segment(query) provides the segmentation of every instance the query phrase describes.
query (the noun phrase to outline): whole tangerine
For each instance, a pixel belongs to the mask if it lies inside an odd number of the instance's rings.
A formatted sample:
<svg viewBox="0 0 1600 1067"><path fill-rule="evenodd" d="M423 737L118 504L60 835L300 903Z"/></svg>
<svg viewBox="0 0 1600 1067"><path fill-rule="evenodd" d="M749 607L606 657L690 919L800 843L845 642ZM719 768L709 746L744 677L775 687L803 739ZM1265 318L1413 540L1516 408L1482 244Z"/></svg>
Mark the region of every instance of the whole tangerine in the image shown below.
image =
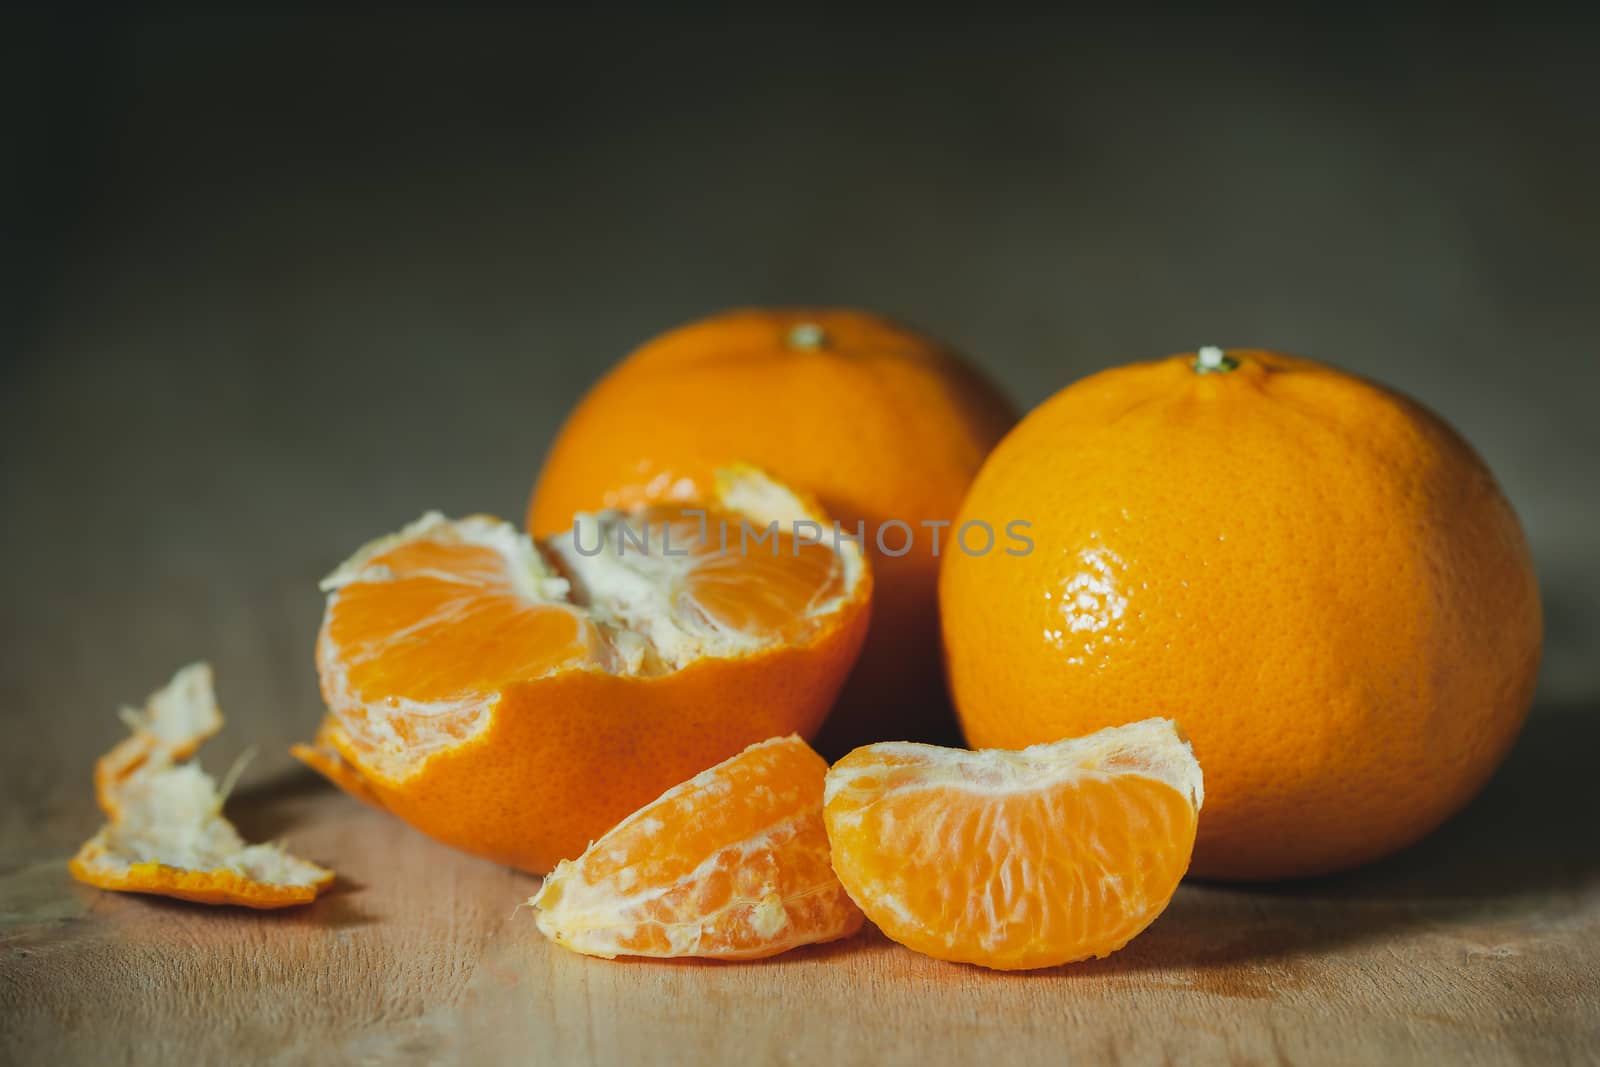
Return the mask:
<svg viewBox="0 0 1600 1067"><path fill-rule="evenodd" d="M1482 460L1450 426L1410 398L1316 362L1263 351L1210 349L1101 372L1064 389L1033 412L996 448L973 485L957 522L1026 520L1031 549L944 556L940 592L948 670L961 724L973 746L1018 748L1163 714L1180 722L1205 770L1207 797L1191 871L1202 876L1257 879L1330 873L1376 859L1418 840L1464 805L1490 776L1516 738L1532 699L1543 640L1539 593L1527 543L1514 512Z"/></svg>
<svg viewBox="0 0 1600 1067"><path fill-rule="evenodd" d="M731 462L750 462L816 497L848 536L861 533L874 571L875 592L866 647L816 744L827 755L877 740L940 740L955 736L939 666L937 610L938 553L965 492L988 452L1016 420L1013 407L988 381L943 345L905 326L858 310L793 308L730 310L670 331L636 350L595 385L561 428L539 476L526 521L536 537L560 532L582 511L695 495L713 469Z"/></svg>

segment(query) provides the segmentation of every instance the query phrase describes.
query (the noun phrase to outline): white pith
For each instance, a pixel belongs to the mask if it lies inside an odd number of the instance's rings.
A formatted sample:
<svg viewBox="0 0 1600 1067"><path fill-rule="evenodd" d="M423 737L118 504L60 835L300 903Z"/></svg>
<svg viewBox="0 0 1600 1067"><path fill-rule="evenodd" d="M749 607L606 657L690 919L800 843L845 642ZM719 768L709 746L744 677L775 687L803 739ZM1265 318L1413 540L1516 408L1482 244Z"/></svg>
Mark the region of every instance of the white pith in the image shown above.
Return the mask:
<svg viewBox="0 0 1600 1067"><path fill-rule="evenodd" d="M661 554L659 536L646 535L649 552L617 548L623 527L639 533L639 520L625 511L612 509L578 515L570 528L545 542L549 553L567 574L560 573L526 534L503 521L482 515L453 521L431 511L397 533L370 542L321 582L331 610L341 590L358 583L393 581L396 575L373 560L404 544L420 540L488 548L498 556L512 592L528 604L561 608L589 621L601 634L595 667L557 668L542 675L577 669L631 676L671 673L703 659L740 657L780 644L781 636L749 634L728 627L699 609L681 587L694 562L685 556ZM417 772L428 756L468 740L486 728L499 697L495 693L466 692L453 699L423 702L399 698L364 700L348 682L348 669L358 658L335 645L325 632L319 648L319 664L331 709L349 736L364 746L385 773L400 777ZM716 504L762 528L775 521L786 533L796 520L820 521L797 496L752 468L742 467L719 473ZM808 618L823 619L841 610L855 596L866 564L857 544L841 539L836 554L844 575L837 594L808 606ZM452 615L441 610L393 636L448 622ZM460 582L454 575L431 574L438 578ZM395 724L405 722L404 736Z"/></svg>
<svg viewBox="0 0 1600 1067"><path fill-rule="evenodd" d="M529 903L538 908L537 925L548 936L584 949L617 952L615 936L632 930L643 922L638 909L682 886L704 880L731 851L746 859L770 844L773 839L804 824L808 816L798 815L713 854L678 880L629 895L629 868L623 868L616 877L595 883L582 880L573 861L562 861ZM757 930L769 938L789 922L784 899L772 891L755 898L733 898L719 912L676 923L656 923L667 931L676 953L692 945L703 930L724 912L738 907L755 906L764 928ZM559 907L546 909L546 890L559 883L563 888ZM809 894L828 888L828 884L811 887Z"/></svg>
<svg viewBox="0 0 1600 1067"><path fill-rule="evenodd" d="M163 748L173 748L195 743L216 733L222 727L222 716L213 696L213 675L208 663L195 663L179 669L167 685L151 695L144 709L123 708L119 715L133 733L149 733Z"/></svg>
<svg viewBox="0 0 1600 1067"><path fill-rule="evenodd" d="M196 663L179 671L170 684L151 696L144 710L122 713L137 738L150 741L148 757L122 781L108 785L116 818L105 826L80 851L78 859L104 876L126 878L135 864L157 863L186 872L233 872L253 882L300 887L325 884L332 872L286 853L276 844L248 845L221 813L226 792L194 762L176 762L172 752L192 745L216 732L223 722L213 694L210 667Z"/></svg>
<svg viewBox="0 0 1600 1067"><path fill-rule="evenodd" d="M888 742L869 746L873 753L915 761L919 771L916 782L897 787L902 790L955 789L986 796L1039 791L1072 781L1119 778L1132 774L1163 782L1190 799L1197 812L1204 801L1203 777L1190 745L1171 719L1152 718L1078 738L1031 746L1020 750L960 750L907 742ZM863 778L882 779L883 768L867 767L837 767L829 771L825 787L825 804Z"/></svg>
<svg viewBox="0 0 1600 1067"><path fill-rule="evenodd" d="M489 516L475 515L452 521L438 511L430 511L397 532L368 542L319 583L320 590L328 594L357 581L386 581L394 577L385 566L373 564L373 560L404 544L424 540L444 544L466 544L489 548L497 552L505 562L504 573L518 594L536 602L559 601L569 595L568 583L547 565L528 536L504 521ZM426 572L429 576L446 581L460 581L457 576L444 572Z"/></svg>

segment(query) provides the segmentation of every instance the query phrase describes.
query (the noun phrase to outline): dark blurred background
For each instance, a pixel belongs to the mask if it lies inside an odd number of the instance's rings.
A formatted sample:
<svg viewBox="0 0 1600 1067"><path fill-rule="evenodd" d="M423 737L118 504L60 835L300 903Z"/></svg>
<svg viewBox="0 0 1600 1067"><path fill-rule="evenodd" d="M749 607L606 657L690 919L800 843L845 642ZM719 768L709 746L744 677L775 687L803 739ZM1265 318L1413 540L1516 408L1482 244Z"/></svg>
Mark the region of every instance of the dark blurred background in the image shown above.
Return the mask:
<svg viewBox="0 0 1600 1067"><path fill-rule="evenodd" d="M45 735L39 765L10 789L83 792L88 757L120 732L108 709L146 693L187 659L212 658L226 707L253 716L266 770L318 714L310 647L321 605L313 581L358 543L429 508L521 515L537 463L567 409L607 366L654 332L731 304L859 304L903 317L964 348L1025 407L1093 369L1208 344L1278 346L1342 365L1412 392L1459 426L1487 457L1528 526L1546 590L1549 634L1542 702L1585 707L1600 690L1600 559L1596 559L1600 251L1600 51L1593 14L1409 16L1346 5L1336 17L866 15L808 10L761 19L728 11L229 16L160 13L0 15L0 197L0 434L6 589L0 599L0 712Z"/></svg>

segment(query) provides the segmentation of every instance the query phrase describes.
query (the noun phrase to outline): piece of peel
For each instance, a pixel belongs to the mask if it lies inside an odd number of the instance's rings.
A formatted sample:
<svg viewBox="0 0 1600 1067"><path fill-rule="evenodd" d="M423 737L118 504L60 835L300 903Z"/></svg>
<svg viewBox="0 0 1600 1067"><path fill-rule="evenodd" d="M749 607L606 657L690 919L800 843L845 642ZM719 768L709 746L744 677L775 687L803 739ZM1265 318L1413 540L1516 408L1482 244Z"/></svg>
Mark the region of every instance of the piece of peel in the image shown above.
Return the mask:
<svg viewBox="0 0 1600 1067"><path fill-rule="evenodd" d="M248 845L221 813L225 793L195 762L185 762L202 742L220 730L223 720L213 695L211 668L202 663L182 668L168 685L151 696L144 710L123 713L132 733L97 762L95 777L97 798L110 820L71 860L68 868L76 879L103 889L157 894L210 904L232 904L265 910L309 902L332 883L335 873L286 853L276 844Z"/></svg>
<svg viewBox="0 0 1600 1067"><path fill-rule="evenodd" d="M212 675L209 666L200 662L180 669L166 687L151 696L145 709L122 708L120 716L132 732L96 762L95 770L96 797L101 808L113 822L122 816L118 797L128 778L154 757L171 764L190 758L202 743L220 731L223 721L212 694Z"/></svg>
<svg viewBox="0 0 1600 1067"><path fill-rule="evenodd" d="M355 766L345 759L338 748L334 738L343 733L337 721L330 715L325 717L313 741L309 743L295 743L290 748L291 755L352 797L377 809L386 810L380 798Z"/></svg>

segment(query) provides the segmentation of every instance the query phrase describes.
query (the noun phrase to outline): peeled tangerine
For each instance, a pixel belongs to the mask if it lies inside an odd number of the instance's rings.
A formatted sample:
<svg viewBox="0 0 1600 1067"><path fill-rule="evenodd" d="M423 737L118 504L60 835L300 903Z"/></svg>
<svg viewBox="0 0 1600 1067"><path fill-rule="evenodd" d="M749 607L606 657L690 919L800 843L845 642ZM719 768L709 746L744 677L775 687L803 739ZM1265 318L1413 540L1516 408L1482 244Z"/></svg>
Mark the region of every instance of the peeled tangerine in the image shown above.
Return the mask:
<svg viewBox="0 0 1600 1067"><path fill-rule="evenodd" d="M968 751L905 743L884 743L857 749L833 766L826 779L825 816L834 867L850 896L888 937L927 956L1007 970L1044 967L1111 954L1143 930L1166 908L1190 862L1203 795L1202 769L1172 720L1150 719L1081 737L1023 749Z"/></svg>
<svg viewBox="0 0 1600 1067"><path fill-rule="evenodd" d="M747 466L722 471L715 486L695 500L578 515L569 530L536 543L503 521L481 516L451 521L435 513L364 548L326 579L327 605L316 653L328 714L313 744L296 748L296 755L344 788L449 845L536 873L550 871L663 790L765 738L815 733L851 667L866 632L872 580L858 543L834 537L832 522L813 502Z"/></svg>
<svg viewBox="0 0 1600 1067"><path fill-rule="evenodd" d="M748 959L772 955L800 945L843 938L859 930L864 918L832 871L821 809L827 764L797 736L767 740L671 789L600 837L577 860L560 862L533 900L539 929L558 944L581 953L609 958L619 955Z"/></svg>
<svg viewBox="0 0 1600 1067"><path fill-rule="evenodd" d="M151 696L143 712L126 709L123 715L133 733L97 762L95 776L98 801L110 820L71 860L68 867L76 879L103 889L157 894L212 904L229 904L268 909L310 902L334 881L334 872L288 854L275 844L248 845L221 813L227 787L221 788L190 759L200 744L218 732L224 723L213 694L211 670L206 664L194 664L180 670L168 685Z"/></svg>

